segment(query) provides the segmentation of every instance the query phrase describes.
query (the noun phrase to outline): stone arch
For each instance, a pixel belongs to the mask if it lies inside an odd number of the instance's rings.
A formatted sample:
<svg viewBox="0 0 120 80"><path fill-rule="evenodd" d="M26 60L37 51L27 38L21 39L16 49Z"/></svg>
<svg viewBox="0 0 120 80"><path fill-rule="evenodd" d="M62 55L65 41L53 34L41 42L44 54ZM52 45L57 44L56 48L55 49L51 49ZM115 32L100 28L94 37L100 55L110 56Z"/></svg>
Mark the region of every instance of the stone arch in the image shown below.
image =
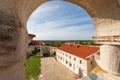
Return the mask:
<svg viewBox="0 0 120 80"><path fill-rule="evenodd" d="M47 1L50 1L48 0L5 0L1 0L0 5L0 47L0 80L24 80L24 68L25 54L27 46L27 40L26 27L26 23L28 19L31 14L38 6ZM119 48L120 46L120 4L120 0L108 0L110 1L104 0L64 0L76 4L82 7L89 13L93 20L96 28L96 37L93 37L96 42L100 44L105 44L109 46L104 46L104 50L103 52L101 48L102 56L104 56L106 52L107 53L111 53L109 49L110 45L115 46L113 45L118 45ZM108 64L105 68L103 67L105 69L109 72L114 73L120 74L119 71L114 71L109 65L111 56L107 55L105 56L108 56L105 61L100 61L105 63L101 63L104 65ZM113 47L112 50L116 50L116 51L119 56L120 52L120 49ZM116 67L117 68L119 67L119 63ZM7 78L6 76L7 74Z"/></svg>
<svg viewBox="0 0 120 80"><path fill-rule="evenodd" d="M97 0L88 0L90 1L86 0L66 0L64 1L70 2L82 7L83 8L87 11L92 18L94 22L96 28L96 32L97 36L106 36L113 35L111 36L116 35L120 35L120 34L119 30L118 30L120 26L117 25L120 25L119 23L120 17L119 12L120 14L120 6L118 2L120 1L118 0L108 0L110 1L102 0L103 1ZM26 25L26 23L28 19L31 14L38 6L47 1L48 0L38 0L34 1L32 0L28 1L24 0L25 1L22 1L21 6L23 2L24 4L22 7L22 14L20 16L22 17L24 25ZM20 6L20 2L19 0L19 4ZM109 27L113 27L111 28L107 28ZM26 10L23 9L25 8ZM112 26L117 26L115 27ZM104 35L103 33L104 31Z"/></svg>

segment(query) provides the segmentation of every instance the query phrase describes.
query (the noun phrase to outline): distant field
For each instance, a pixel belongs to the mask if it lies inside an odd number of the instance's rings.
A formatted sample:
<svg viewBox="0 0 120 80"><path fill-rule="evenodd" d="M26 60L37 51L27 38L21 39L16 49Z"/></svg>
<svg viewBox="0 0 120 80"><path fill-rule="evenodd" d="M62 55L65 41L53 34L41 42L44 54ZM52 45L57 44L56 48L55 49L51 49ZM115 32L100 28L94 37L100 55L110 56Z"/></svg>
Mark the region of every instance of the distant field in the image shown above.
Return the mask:
<svg viewBox="0 0 120 80"><path fill-rule="evenodd" d="M41 70L40 69L40 65L41 67L40 62L40 56L33 56L29 58L26 60L26 69L25 67L26 73L26 80L32 80L30 79L38 80Z"/></svg>
<svg viewBox="0 0 120 80"><path fill-rule="evenodd" d="M99 46L99 44L97 44L92 40L43 40L43 41L47 46L51 46L58 47L62 44L66 43L79 44L84 45L88 45Z"/></svg>

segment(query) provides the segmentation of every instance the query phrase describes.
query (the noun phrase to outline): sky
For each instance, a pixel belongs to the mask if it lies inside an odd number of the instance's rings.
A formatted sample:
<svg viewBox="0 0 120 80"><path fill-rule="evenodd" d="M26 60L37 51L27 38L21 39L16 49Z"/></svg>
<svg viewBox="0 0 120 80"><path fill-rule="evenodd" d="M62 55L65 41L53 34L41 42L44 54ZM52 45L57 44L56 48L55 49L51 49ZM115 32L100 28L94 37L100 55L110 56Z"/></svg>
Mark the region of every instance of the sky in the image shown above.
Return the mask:
<svg viewBox="0 0 120 80"><path fill-rule="evenodd" d="M34 39L35 40L89 40L93 39L90 37L95 36L95 30L93 22L91 18L86 11L82 8L74 4L68 2L62 1L49 1L39 6L32 14L29 19L27 23L27 27L28 33L33 34L37 35L36 36Z"/></svg>

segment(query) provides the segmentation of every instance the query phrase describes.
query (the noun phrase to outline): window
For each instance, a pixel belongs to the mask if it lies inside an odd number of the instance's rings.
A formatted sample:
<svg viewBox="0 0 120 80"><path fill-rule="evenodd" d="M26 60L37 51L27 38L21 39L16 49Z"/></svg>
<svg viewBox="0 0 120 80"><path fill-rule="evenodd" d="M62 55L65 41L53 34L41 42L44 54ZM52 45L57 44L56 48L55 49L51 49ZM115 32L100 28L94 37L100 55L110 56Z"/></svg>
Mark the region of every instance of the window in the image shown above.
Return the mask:
<svg viewBox="0 0 120 80"><path fill-rule="evenodd" d="M67 58L67 53L66 56Z"/></svg>
<svg viewBox="0 0 120 80"><path fill-rule="evenodd" d="M68 57L71 59L71 56Z"/></svg>
<svg viewBox="0 0 120 80"><path fill-rule="evenodd" d="M80 60L80 64L82 64L82 60Z"/></svg>
<svg viewBox="0 0 120 80"><path fill-rule="evenodd" d="M66 64L68 64L68 61L66 59Z"/></svg>
<svg viewBox="0 0 120 80"><path fill-rule="evenodd" d="M76 61L76 58L74 56L74 61Z"/></svg>
<svg viewBox="0 0 120 80"><path fill-rule="evenodd" d="M62 61L62 56L61 59Z"/></svg>
<svg viewBox="0 0 120 80"><path fill-rule="evenodd" d="M72 65L70 62L69 64L70 68Z"/></svg>

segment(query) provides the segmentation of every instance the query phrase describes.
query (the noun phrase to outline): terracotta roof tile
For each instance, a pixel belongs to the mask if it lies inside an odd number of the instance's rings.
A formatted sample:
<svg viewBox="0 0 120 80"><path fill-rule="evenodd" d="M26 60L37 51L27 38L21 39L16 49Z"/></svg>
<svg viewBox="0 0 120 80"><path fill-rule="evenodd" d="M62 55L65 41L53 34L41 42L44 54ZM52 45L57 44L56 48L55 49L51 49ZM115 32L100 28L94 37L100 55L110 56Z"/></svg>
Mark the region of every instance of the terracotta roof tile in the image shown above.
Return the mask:
<svg viewBox="0 0 120 80"><path fill-rule="evenodd" d="M90 56L91 55L99 50L99 47L91 46L79 45L79 46L67 44L65 44L57 48L63 51L67 52L73 55L86 59L86 57Z"/></svg>
<svg viewBox="0 0 120 80"><path fill-rule="evenodd" d="M32 44L37 45L44 45L44 42L35 40L31 42Z"/></svg>

